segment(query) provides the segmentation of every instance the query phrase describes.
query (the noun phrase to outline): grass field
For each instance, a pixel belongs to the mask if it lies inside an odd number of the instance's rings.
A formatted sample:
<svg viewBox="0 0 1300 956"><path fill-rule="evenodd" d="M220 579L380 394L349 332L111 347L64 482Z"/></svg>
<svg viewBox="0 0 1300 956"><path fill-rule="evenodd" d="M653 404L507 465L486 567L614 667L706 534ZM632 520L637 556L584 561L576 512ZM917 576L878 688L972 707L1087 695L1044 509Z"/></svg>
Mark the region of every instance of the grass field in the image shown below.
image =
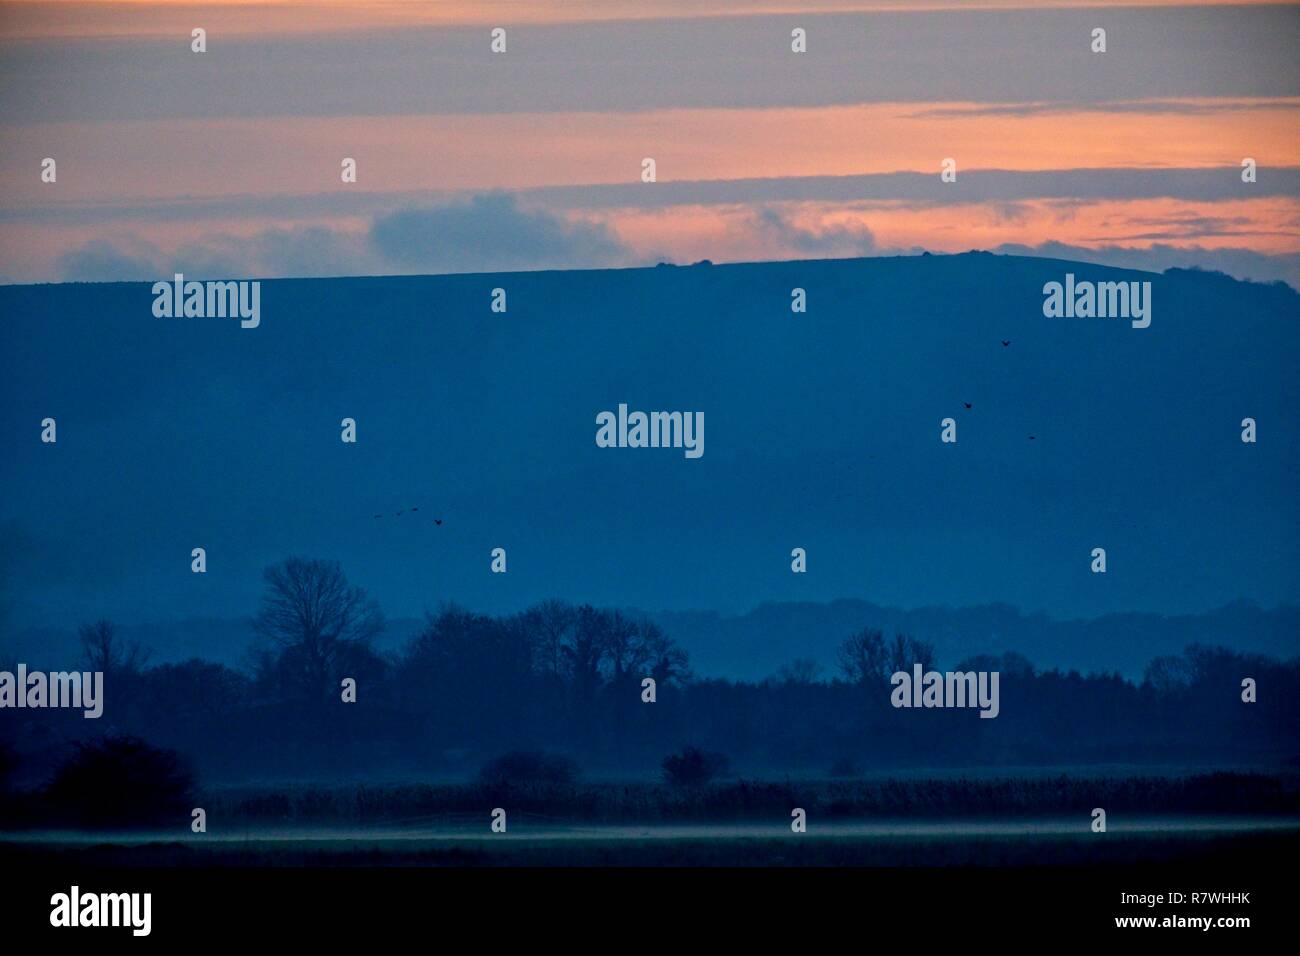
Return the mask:
<svg viewBox="0 0 1300 956"><path fill-rule="evenodd" d="M1212 773L1168 776L1089 776L898 778L855 780L728 780L697 787L671 787L655 782L488 783L269 785L213 788L196 794L195 803L206 811L207 832L192 834L188 811L170 825L122 831L86 830L48 820L0 832L0 854L25 860L131 866L613 865L1016 866L1109 864L1276 856L1284 845L1300 844L1300 783L1293 774ZM793 833L790 820L794 807L806 811L807 832ZM1098 806L1107 812L1107 832L1092 832L1092 812ZM493 809L506 810L506 832L492 832Z"/></svg>
<svg viewBox="0 0 1300 956"><path fill-rule="evenodd" d="M1087 819L991 823L987 822L810 824L806 833L795 835L785 823L684 826L563 827L526 820L510 823L506 833L491 833L485 818L482 827L380 829L364 830L274 828L194 835L179 839L159 833L107 834L41 832L0 840L0 854L16 862L39 859L45 864L125 866L222 866L611 865L1010 866L1136 864L1177 860L1200 861L1272 856L1300 846L1300 818L1262 820L1149 818L1114 822L1105 834L1091 832Z"/></svg>

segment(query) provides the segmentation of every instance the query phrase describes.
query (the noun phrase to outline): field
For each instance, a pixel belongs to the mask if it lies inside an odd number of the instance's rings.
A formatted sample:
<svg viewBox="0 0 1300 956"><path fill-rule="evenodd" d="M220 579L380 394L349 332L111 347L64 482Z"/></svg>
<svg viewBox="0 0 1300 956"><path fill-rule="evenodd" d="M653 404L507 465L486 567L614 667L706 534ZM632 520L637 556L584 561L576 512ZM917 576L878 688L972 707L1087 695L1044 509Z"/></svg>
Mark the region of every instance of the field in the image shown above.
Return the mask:
<svg viewBox="0 0 1300 956"><path fill-rule="evenodd" d="M682 788L650 783L332 785L219 788L200 794L208 831L193 834L188 826L105 832L45 826L9 832L0 845L5 856L95 865L212 867L406 865L632 865L976 866L987 867L1130 864L1157 861L1242 861L1300 843L1300 801L1294 776L1219 773L1168 777L1049 776L1037 778L732 781ZM793 809L806 811L807 832L792 832ZM1107 810L1106 832L1093 832L1093 809ZM505 810L505 832L492 830L492 813Z"/></svg>

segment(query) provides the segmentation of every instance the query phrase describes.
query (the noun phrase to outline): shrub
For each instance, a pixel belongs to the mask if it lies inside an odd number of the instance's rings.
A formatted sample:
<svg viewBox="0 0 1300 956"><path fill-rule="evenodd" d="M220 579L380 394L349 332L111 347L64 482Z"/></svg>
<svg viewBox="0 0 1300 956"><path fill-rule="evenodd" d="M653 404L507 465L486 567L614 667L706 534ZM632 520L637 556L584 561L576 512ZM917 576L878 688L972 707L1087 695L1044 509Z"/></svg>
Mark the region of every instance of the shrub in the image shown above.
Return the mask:
<svg viewBox="0 0 1300 956"><path fill-rule="evenodd" d="M136 737L125 735L110 735L85 743L77 743L73 754L59 767L44 794L44 807L55 824L99 828L169 825L179 829L187 827L193 805L194 778L184 759L174 751L157 748Z"/></svg>
<svg viewBox="0 0 1300 956"><path fill-rule="evenodd" d="M491 784L535 784L566 785L574 783L579 775L577 764L568 757L535 751L512 751L490 761L480 770L480 781Z"/></svg>
<svg viewBox="0 0 1300 956"><path fill-rule="evenodd" d="M708 783L725 770L730 762L724 754L707 752L693 746L687 746L678 753L666 757L662 764L664 776L667 782L675 786L700 786Z"/></svg>

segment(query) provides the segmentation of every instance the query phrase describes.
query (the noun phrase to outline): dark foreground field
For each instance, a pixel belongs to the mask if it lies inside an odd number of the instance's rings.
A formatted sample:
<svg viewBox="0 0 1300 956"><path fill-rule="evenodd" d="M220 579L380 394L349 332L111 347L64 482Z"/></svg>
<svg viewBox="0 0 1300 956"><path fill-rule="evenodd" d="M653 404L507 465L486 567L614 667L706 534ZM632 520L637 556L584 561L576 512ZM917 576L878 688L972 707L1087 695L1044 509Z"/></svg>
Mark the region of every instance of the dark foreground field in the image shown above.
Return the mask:
<svg viewBox="0 0 1300 956"><path fill-rule="evenodd" d="M454 784L267 786L210 789L195 796L206 813L207 832L192 833L187 812L150 825L96 829L49 817L0 834L0 855L25 859L114 866L219 867L346 866L740 866L1005 867L1121 864L1250 856L1300 841L1300 781L1292 774L1213 773L1176 776L1047 776L1028 778L724 781L682 788L653 782L474 782ZM796 809L803 811L807 831L795 833L790 825ZM1106 810L1105 833L1092 828L1096 808ZM505 833L492 829L493 813L505 813Z"/></svg>
<svg viewBox="0 0 1300 956"><path fill-rule="evenodd" d="M0 854L10 865L144 867L481 866L814 866L935 867L1123 866L1156 862L1265 860L1300 848L1300 817L1254 821L1182 818L1145 819L1112 825L1106 833L1092 833L1086 819L991 824L974 822L811 825L807 833L793 834L788 826L743 824L682 827L613 827L569 828L531 823L503 835L460 829L356 831L251 830L225 836L200 835L170 840L159 834L27 834L0 841Z"/></svg>
<svg viewBox="0 0 1300 956"><path fill-rule="evenodd" d="M402 921L493 936L514 930L594 940L649 933L735 941L742 930L775 946L786 935L792 946L820 948L820 935L883 925L931 929L949 926L976 939L1029 931L1050 939L1130 932L1116 921L1134 917L1249 920L1257 935L1287 925L1291 895L1277 865L1300 852L1300 816L1293 777L1262 774L1212 774L1164 777L1056 777L970 780L725 781L686 789L651 783L495 784L415 784L400 786L244 787L203 792L209 831L193 834L186 822L133 830L99 831L42 826L0 831L0 871L23 875L6 901L14 927L37 934L47 932L50 899L74 886L93 892L152 893L155 937L245 940L311 935L373 943L375 929ZM1125 894L1167 894L1159 907L1125 902ZM492 833L489 820L494 807L507 809L507 832ZM791 807L807 810L807 832L791 832ZM1107 808L1107 832L1093 832L1091 811ZM1205 892L1230 894L1207 902Z"/></svg>

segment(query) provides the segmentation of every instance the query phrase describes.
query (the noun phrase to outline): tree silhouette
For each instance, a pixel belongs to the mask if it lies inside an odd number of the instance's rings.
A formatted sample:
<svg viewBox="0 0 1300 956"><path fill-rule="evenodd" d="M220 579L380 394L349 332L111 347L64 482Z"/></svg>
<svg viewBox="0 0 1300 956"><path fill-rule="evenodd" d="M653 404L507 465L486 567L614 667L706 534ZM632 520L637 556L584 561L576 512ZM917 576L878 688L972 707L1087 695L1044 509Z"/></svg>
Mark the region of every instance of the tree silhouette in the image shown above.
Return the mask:
<svg viewBox="0 0 1300 956"><path fill-rule="evenodd" d="M540 672L557 677L563 675L564 663L564 647L570 636L576 620L576 612L572 605L562 601L551 599L543 602L523 612L520 616L520 624L530 636L533 644L535 665Z"/></svg>
<svg viewBox="0 0 1300 956"><path fill-rule="evenodd" d="M1156 694L1166 695L1185 690L1190 684L1194 676L1193 668L1188 660L1180 655L1165 655L1156 657L1149 662L1144 670L1144 684L1149 685Z"/></svg>
<svg viewBox="0 0 1300 956"><path fill-rule="evenodd" d="M488 762L480 771L479 780L492 785L512 784L516 785L531 784L566 785L574 783L579 775L578 766L573 760L565 756L534 751L512 751Z"/></svg>
<svg viewBox="0 0 1300 956"><path fill-rule="evenodd" d="M897 632L888 647L888 661L887 670L890 675L902 671L911 672L915 664L920 664L925 672L935 667L935 652L932 645Z"/></svg>
<svg viewBox="0 0 1300 956"><path fill-rule="evenodd" d="M609 641L606 632L608 624L608 614L587 604L577 609L573 635L568 645L563 648L567 675L569 679L572 696L579 705L586 705L593 699L602 682L601 667L604 650Z"/></svg>
<svg viewBox="0 0 1300 956"><path fill-rule="evenodd" d="M813 659L798 658L779 668L775 676L775 680L780 683L803 686L810 685L820 680L824 668Z"/></svg>
<svg viewBox="0 0 1300 956"><path fill-rule="evenodd" d="M137 642L124 642L118 635L116 626L108 620L101 619L93 623L80 625L78 635L82 648L84 661L89 671L115 675L126 673L135 674L142 670L150 656L150 652Z"/></svg>
<svg viewBox="0 0 1300 956"><path fill-rule="evenodd" d="M725 771L730 761L724 754L707 752L694 746L686 746L681 751L665 758L662 764L665 779L674 786L701 786L711 781L719 774Z"/></svg>
<svg viewBox="0 0 1300 956"><path fill-rule="evenodd" d="M56 825L76 825L94 828L166 825L178 828L187 823L192 806L193 778L186 761L177 752L154 747L136 737L128 735L110 735L87 742L76 743L74 752L58 769L43 796L43 807Z"/></svg>
<svg viewBox="0 0 1300 956"><path fill-rule="evenodd" d="M880 630L865 628L846 640L840 647L838 653L838 664L846 679L851 683L866 683L886 680L891 672L883 634Z"/></svg>
<svg viewBox="0 0 1300 956"><path fill-rule="evenodd" d="M338 562L291 558L264 570L266 589L253 627L281 650L276 664L282 681L307 700L324 700L333 694L341 665L359 656L385 627L378 605L359 587L350 585Z"/></svg>

